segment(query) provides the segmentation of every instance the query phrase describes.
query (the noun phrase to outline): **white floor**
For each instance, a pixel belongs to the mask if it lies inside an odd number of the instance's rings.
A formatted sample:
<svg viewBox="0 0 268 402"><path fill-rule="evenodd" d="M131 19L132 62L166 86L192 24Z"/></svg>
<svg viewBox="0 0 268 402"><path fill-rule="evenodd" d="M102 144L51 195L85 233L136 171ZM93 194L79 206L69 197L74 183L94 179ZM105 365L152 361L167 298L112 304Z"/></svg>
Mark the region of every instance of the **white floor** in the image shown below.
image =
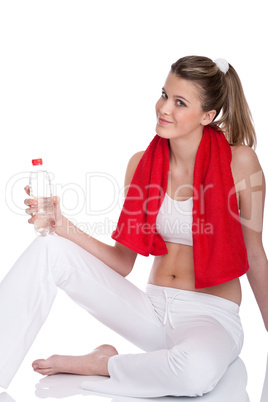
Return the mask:
<svg viewBox="0 0 268 402"><path fill-rule="evenodd" d="M74 402L83 400L94 401L104 402L109 401L113 402L128 401L146 401L155 399L146 399L110 396L106 395L95 394L82 390L79 386L85 377L78 376L58 375L50 377L46 377L38 381L30 374L27 376L21 376L21 380L19 378L15 381L9 394L6 393L0 394L0 402L25 401L37 401L44 398L48 401L52 400L65 398L65 400ZM212 392L200 398L194 398L194 400L210 401L217 402L221 401L236 402L244 402L249 401L246 390L246 372L245 367L241 359L237 359L230 367L224 378ZM181 402L189 401L189 398L180 397L182 398L163 397L156 400L159 401L174 401L177 399ZM22 383L28 381L25 385ZM21 382L21 387L19 386Z"/></svg>
<svg viewBox="0 0 268 402"><path fill-rule="evenodd" d="M70 375L59 375L48 377L38 378L36 374L25 369L20 371L14 380L9 390L3 390L0 394L0 402L25 402L40 401L41 398L50 401L61 399L74 402L79 401L110 402L131 401L136 400L145 402L153 399L148 399L121 397L91 393L80 388L80 384L87 377ZM256 362L260 366L256 367L255 376L253 375L249 379L251 386L255 383L257 391L250 394L247 390L247 371L243 361L239 358L230 366L224 377L214 390L210 393L198 398L194 398L194 400L201 400L204 402L245 402L249 401L254 402L267 402L268 398L268 377L265 384L261 384L260 378L264 379L265 363L262 355L257 357ZM176 398L170 397L157 398L159 402L179 400L181 402L189 401L189 398L185 397ZM102 377L99 381L106 381Z"/></svg>
<svg viewBox="0 0 268 402"><path fill-rule="evenodd" d="M30 402L43 400L52 401L62 399L73 402L80 401L109 402L133 401L133 398L94 394L81 389L80 385L85 377L72 375L59 375L48 377L42 377L31 370L31 362L36 358L48 356L55 353L68 354L83 354L103 343L110 343L116 346L120 353L132 352L134 353L138 350L116 334L97 322L77 306L72 303L64 293L60 291L53 306L51 313L11 384L7 390L0 388L0 402ZM205 402L248 402L268 402L268 376L266 372L268 346L267 341L267 335L253 297L249 294L241 308L241 317L244 323L245 335L244 347L240 357L231 365L222 380L212 392L194 400L201 400ZM189 398L162 397L156 401L173 401L177 399L181 402L189 401ZM246 279L243 285L245 289L244 294L248 292ZM135 398L138 402L151 400ZM106 381L104 377L99 377L100 381Z"/></svg>
<svg viewBox="0 0 268 402"><path fill-rule="evenodd" d="M153 399L148 399L121 397L91 393L80 388L80 384L87 377L68 375L59 375L48 377L38 378L37 375L27 370L21 370L13 381L8 391L4 390L0 393L0 402L26 402L38 401L44 399L51 401L58 399L62 399L74 402L79 401L110 402L131 401L136 400L145 402ZM268 398L268 378L265 383L250 396L247 390L247 370L242 360L239 357L229 368L223 379L211 393L207 394L202 397L194 398L194 400L201 400L204 402L221 402L225 401L232 402L245 402L249 401L254 402L267 402ZM259 356L258 362L259 366L256 370L256 379L253 375L249 380L252 386L253 381L256 385L259 381L257 377L264 377L264 371L262 371L265 367L264 360ZM189 398L179 397L181 398L166 397L156 399L159 401L175 401L176 399L182 402L189 401ZM106 381L102 377L99 381Z"/></svg>

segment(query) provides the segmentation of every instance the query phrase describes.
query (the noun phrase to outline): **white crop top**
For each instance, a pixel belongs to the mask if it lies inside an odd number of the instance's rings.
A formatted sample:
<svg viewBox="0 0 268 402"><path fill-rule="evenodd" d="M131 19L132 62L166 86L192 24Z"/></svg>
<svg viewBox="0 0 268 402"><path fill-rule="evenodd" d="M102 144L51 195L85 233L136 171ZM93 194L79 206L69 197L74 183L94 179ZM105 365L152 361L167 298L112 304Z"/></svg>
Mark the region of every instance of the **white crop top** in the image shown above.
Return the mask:
<svg viewBox="0 0 268 402"><path fill-rule="evenodd" d="M192 236L192 219L193 199L192 197L184 201L179 201L173 200L166 192L164 199L157 216L156 223L156 228L158 232L162 237L165 241L169 242L182 244L191 246L193 245Z"/></svg>

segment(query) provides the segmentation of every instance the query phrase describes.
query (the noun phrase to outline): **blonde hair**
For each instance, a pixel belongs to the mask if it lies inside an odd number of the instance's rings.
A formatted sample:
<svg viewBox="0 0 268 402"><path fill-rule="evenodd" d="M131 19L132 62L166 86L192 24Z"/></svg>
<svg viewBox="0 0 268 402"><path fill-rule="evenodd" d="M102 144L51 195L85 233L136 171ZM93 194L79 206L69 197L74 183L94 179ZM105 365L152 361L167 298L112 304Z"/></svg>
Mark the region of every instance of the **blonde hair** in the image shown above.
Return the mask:
<svg viewBox="0 0 268 402"><path fill-rule="evenodd" d="M217 129L223 131L228 141L232 145L237 145L241 144L256 147L256 135L251 114L243 89L239 76L233 67L229 63L229 68L226 74L222 72L216 64L210 58L199 56L188 56L180 59L171 65L171 72L184 79L189 80L196 84L200 91L201 102L203 111L216 110L216 115L211 125Z"/></svg>

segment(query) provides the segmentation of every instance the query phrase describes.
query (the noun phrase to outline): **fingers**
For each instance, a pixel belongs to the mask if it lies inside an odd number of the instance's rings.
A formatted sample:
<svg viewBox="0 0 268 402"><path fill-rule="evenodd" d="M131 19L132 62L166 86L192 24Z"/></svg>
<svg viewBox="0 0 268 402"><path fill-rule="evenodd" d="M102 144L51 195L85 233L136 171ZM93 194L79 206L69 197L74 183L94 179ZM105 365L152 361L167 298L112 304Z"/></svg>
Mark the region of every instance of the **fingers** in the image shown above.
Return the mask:
<svg viewBox="0 0 268 402"><path fill-rule="evenodd" d="M54 205L57 206L55 205L60 204L60 198L57 196L52 196L51 198Z"/></svg>
<svg viewBox="0 0 268 402"><path fill-rule="evenodd" d="M37 216L38 208L28 208L25 210L26 214L31 215L30 219L28 219L28 223L33 224L37 218Z"/></svg>
<svg viewBox="0 0 268 402"><path fill-rule="evenodd" d="M34 224L34 223L37 218L37 214L33 214L29 220L28 218L28 223L33 224Z"/></svg>
<svg viewBox="0 0 268 402"><path fill-rule="evenodd" d="M24 202L25 205L29 207L29 208L26 209L25 212L30 215L35 214L37 211L38 213L38 202L36 200L32 199L25 199Z"/></svg>
<svg viewBox="0 0 268 402"><path fill-rule="evenodd" d="M34 208L28 208L24 211L29 215L33 215L37 213L38 212L38 208L36 207L32 207Z"/></svg>
<svg viewBox="0 0 268 402"><path fill-rule="evenodd" d="M24 200L24 204L31 207L37 206L38 204L37 200L35 200L31 198L30 199L26 199Z"/></svg>
<svg viewBox="0 0 268 402"><path fill-rule="evenodd" d="M33 207L38 205L38 201L33 199L34 198L24 199L24 204L28 206ZM52 201L55 205L60 204L60 198L57 196L53 196L51 197Z"/></svg>
<svg viewBox="0 0 268 402"><path fill-rule="evenodd" d="M28 223L33 224L34 224L35 220L37 219L38 205L37 201L33 199L25 199L24 202L25 205L29 207L25 210L26 214L31 215L31 217L28 221Z"/></svg>
<svg viewBox="0 0 268 402"><path fill-rule="evenodd" d="M24 189L25 191L30 197L30 186L28 185L27 186L26 185Z"/></svg>
<svg viewBox="0 0 268 402"><path fill-rule="evenodd" d="M24 200L24 203L28 208L25 209L26 214L31 215L30 220L29 218L28 223L33 224L35 224L34 223L38 217L37 215L38 211L38 201L32 198L28 198ZM52 199L55 209L55 216L59 218L61 214L60 205L60 198L57 196L53 196ZM28 195L29 192L29 186L25 186L25 190Z"/></svg>
<svg viewBox="0 0 268 402"><path fill-rule="evenodd" d="M38 203L34 199L30 198L32 199L26 199L24 200L24 204L30 207L31 208L26 209L26 213L28 214L32 214L34 212L38 212L36 211L32 211L29 209L36 207L37 207ZM28 196L30 196L30 186L28 185L27 184L24 188L24 189Z"/></svg>

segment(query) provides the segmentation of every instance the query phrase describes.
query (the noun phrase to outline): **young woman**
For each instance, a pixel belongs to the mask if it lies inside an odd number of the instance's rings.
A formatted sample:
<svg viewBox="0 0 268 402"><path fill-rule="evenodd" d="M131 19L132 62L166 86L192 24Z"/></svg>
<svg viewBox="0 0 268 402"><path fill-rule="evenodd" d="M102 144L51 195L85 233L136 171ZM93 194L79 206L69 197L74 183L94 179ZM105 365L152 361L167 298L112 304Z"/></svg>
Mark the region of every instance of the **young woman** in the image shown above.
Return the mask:
<svg viewBox="0 0 268 402"><path fill-rule="evenodd" d="M112 345L102 345L89 354L77 357L56 355L33 362L34 370L44 375L63 373L108 376L107 381L82 383L82 387L98 391L130 396L155 397L167 395L182 396L197 396L211 391L240 352L243 344L243 331L239 316L241 297L240 276L246 272L268 331L268 265L262 242L262 218L264 205L265 183L261 167L252 148L255 142L255 134L249 110L238 75L232 66L223 59L213 61L205 57L191 56L180 59L172 65L156 107L156 135L146 150L133 156L128 165L125 184L128 190L123 208L113 237L116 241L114 246L106 245L80 231L61 214L59 199L55 198L57 236L38 237L27 249L1 284L0 293L1 344L0 361L0 385L8 386L45 319L59 287L96 318L142 349L144 353L120 355ZM132 270L137 253L155 256L146 291L139 290L125 278ZM36 218L36 204L31 198L24 201L32 224Z"/></svg>

